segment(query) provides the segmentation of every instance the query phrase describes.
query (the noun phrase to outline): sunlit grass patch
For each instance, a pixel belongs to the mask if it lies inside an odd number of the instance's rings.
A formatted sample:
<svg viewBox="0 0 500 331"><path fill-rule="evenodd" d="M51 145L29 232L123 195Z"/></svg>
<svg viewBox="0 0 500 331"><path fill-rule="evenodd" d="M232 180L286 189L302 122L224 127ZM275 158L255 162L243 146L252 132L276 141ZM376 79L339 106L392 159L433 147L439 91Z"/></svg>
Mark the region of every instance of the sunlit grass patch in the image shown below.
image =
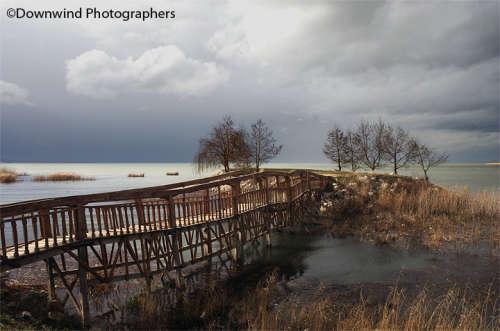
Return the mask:
<svg viewBox="0 0 500 331"><path fill-rule="evenodd" d="M17 175L15 171L8 168L2 167L4 168L0 168L0 183L12 183L16 181L17 179Z"/></svg>

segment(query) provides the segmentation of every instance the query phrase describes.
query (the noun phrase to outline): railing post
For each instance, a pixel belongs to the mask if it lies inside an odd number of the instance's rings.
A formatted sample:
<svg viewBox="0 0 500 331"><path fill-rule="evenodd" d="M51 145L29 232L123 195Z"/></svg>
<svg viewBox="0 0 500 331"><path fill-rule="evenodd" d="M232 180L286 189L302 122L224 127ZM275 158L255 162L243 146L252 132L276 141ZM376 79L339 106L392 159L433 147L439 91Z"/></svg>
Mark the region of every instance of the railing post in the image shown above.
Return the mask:
<svg viewBox="0 0 500 331"><path fill-rule="evenodd" d="M86 270L82 265L88 265L88 259L87 246L81 244L78 248L78 275L79 281L81 317L82 324L84 327L88 325L90 321L90 314L88 297L88 293L87 274ZM77 225L76 238L78 240L84 240L88 234L86 232L87 230L85 212L85 207L80 205L73 207L76 215L76 227Z"/></svg>
<svg viewBox="0 0 500 331"><path fill-rule="evenodd" d="M142 199L135 199L136 209L136 211L138 219L139 231L141 231L141 226L145 227L146 224L145 219L144 210L142 202Z"/></svg>
<svg viewBox="0 0 500 331"><path fill-rule="evenodd" d="M78 240L82 240L86 238L87 236L87 227L85 211L85 207L80 205L74 207L74 210L76 214L76 239Z"/></svg>
<svg viewBox="0 0 500 331"><path fill-rule="evenodd" d="M308 197L311 198L312 196L311 183L310 178L310 174L308 169L306 172L306 177L308 193Z"/></svg>
<svg viewBox="0 0 500 331"><path fill-rule="evenodd" d="M290 175L286 175L285 178L287 197L287 203L288 219L290 223L292 219L292 199L293 199L292 195L291 180Z"/></svg>
<svg viewBox="0 0 500 331"><path fill-rule="evenodd" d="M217 199L218 199L217 203L217 207L218 219L221 220L222 218L222 211L224 207L224 205L221 196L221 189L219 184L217 187Z"/></svg>
<svg viewBox="0 0 500 331"><path fill-rule="evenodd" d="M231 193L232 209L232 213L233 217L237 217L239 213L239 198L241 190L240 186L240 182L235 183L237 184L231 184Z"/></svg>
<svg viewBox="0 0 500 331"><path fill-rule="evenodd" d="M264 177L263 179L265 192L266 206L265 210L267 211L266 228L266 232L265 238L266 244L267 246L271 246L271 232L273 227L272 224L272 220L270 212L270 197L269 186L269 182L267 177Z"/></svg>
<svg viewBox="0 0 500 331"><path fill-rule="evenodd" d="M182 218L184 222L187 222L187 210L186 199L186 195L185 191L183 191L182 196ZM184 186L183 187L184 189Z"/></svg>
<svg viewBox="0 0 500 331"><path fill-rule="evenodd" d="M170 195L166 198L168 202L168 215L169 227L172 228L177 228L175 211L174 201L172 197Z"/></svg>
<svg viewBox="0 0 500 331"><path fill-rule="evenodd" d="M176 275L176 286L180 289L183 285L183 281L181 269L181 262L180 255L183 252L179 249L179 245L182 243L182 239L180 236L181 233L178 230L176 219L174 201L173 197L170 194L167 198L168 202L168 212L169 222L170 226L173 231L173 233L171 237L173 250L172 254L174 259L174 267Z"/></svg>
<svg viewBox="0 0 500 331"><path fill-rule="evenodd" d="M211 219L210 202L210 189L207 188L205 191L204 198L204 206L203 211L204 215L202 218L205 222L208 218L209 221Z"/></svg>
<svg viewBox="0 0 500 331"><path fill-rule="evenodd" d="M48 238L52 237L52 232L50 222L50 218L49 213L47 209L41 209L39 212L40 224L41 230L41 234L42 238Z"/></svg>

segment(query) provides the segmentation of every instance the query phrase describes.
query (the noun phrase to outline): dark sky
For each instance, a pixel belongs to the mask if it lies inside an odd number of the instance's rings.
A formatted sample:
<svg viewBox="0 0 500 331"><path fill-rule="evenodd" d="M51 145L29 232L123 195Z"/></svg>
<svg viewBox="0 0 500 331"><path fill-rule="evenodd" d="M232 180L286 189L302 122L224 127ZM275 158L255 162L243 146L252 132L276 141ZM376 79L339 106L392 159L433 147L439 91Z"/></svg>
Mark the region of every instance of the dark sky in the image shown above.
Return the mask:
<svg viewBox="0 0 500 331"><path fill-rule="evenodd" d="M334 124L348 128L361 119L385 119L408 129L423 142L449 153L451 162L498 161L499 107L499 24L500 10L498 2L316 2L306 5L298 2L242 1L227 3L219 1L181 2L148 1L148 7L176 11L176 19L143 21L97 20L48 20L8 19L5 14L8 7L49 10L90 6L88 1L6 1L1 4L0 62L1 162L127 162L192 161L200 137L225 114L231 114L237 123L248 125L260 117L270 125L284 147L278 161L325 162L321 149L328 128ZM108 1L95 5L101 9L145 9L144 1Z"/></svg>

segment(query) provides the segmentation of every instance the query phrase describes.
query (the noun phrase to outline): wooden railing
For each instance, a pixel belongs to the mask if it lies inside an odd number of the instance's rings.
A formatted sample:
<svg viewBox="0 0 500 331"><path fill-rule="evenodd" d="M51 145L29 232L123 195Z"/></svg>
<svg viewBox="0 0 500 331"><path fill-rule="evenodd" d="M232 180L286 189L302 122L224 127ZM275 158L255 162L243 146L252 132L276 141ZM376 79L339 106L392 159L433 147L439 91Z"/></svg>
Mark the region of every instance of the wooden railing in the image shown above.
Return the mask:
<svg viewBox="0 0 500 331"><path fill-rule="evenodd" d="M57 249L63 247L76 247L86 241L103 238L110 238L148 232L163 231L233 217L239 214L268 205L290 202L316 185L321 185L321 177L307 171L281 172L268 171L256 173L247 173L239 171L228 174L174 184L141 189L128 190L106 193L36 200L0 206L0 238L2 271L16 267L57 254Z"/></svg>

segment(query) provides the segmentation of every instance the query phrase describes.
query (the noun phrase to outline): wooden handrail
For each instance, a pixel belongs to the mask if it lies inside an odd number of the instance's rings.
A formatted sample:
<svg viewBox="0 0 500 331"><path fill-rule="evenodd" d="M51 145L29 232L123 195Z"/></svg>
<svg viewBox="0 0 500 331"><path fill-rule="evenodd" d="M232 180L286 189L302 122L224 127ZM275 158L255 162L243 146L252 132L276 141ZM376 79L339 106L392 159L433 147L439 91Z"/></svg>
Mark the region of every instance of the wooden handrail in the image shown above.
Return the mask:
<svg viewBox="0 0 500 331"><path fill-rule="evenodd" d="M90 194L51 198L37 199L7 204L0 205L0 218L8 217L21 212L30 212L45 208L52 208L60 206L68 206L78 204L86 204L95 202L116 201L127 200L134 199L138 197L143 198L151 198L163 193L170 189L180 188L214 181L223 178L232 177L236 177L249 172L241 171L233 171L224 174L198 179L158 186L144 188L124 190Z"/></svg>
<svg viewBox="0 0 500 331"><path fill-rule="evenodd" d="M130 200L141 198L156 198L165 196L167 194L175 195L192 192L212 187L218 185L229 185L237 181L242 181L250 179L256 176L261 177L291 175L303 174L306 171L296 170L286 172L282 171L264 170L265 171L254 173L249 173L245 171L235 171L220 175L171 184L137 189L133 189L91 194L51 198L31 200L15 203L0 205L0 218L4 219L18 214L34 212L43 209L48 209L58 207L76 205L86 205L90 203L106 202ZM320 177L322 175L311 174Z"/></svg>
<svg viewBox="0 0 500 331"><path fill-rule="evenodd" d="M267 205L287 203L291 213L291 203L305 192L311 190L305 182L305 178L315 178L318 184L324 181L324 176L306 171L266 171L251 173L241 172L212 177L157 187L59 198L36 200L1 206L0 235L2 258L16 258L55 248L82 244L86 239L107 238L132 235L138 233L168 230L177 226L182 227L235 217Z"/></svg>

